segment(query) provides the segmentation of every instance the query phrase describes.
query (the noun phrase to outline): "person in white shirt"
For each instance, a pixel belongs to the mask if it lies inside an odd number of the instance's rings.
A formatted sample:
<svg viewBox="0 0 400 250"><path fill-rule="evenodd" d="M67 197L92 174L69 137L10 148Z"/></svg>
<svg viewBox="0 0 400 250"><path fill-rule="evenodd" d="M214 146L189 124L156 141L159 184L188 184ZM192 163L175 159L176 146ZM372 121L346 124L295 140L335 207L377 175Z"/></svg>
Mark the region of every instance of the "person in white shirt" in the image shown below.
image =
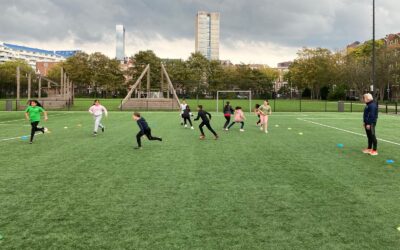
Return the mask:
<svg viewBox="0 0 400 250"><path fill-rule="evenodd" d="M180 112L181 118L181 123L182 127L184 125L184 121L183 114L186 109L187 105L186 101L187 100L183 99L181 105L180 103L180 107L181 113Z"/></svg>
<svg viewBox="0 0 400 250"><path fill-rule="evenodd" d="M103 133L105 131L105 127L101 122L103 114L107 117L108 116L108 112L106 108L100 104L99 100L95 100L93 105L90 107L89 112L90 113L93 115L95 121L94 128L94 137L95 135L96 137L99 126L102 130Z"/></svg>

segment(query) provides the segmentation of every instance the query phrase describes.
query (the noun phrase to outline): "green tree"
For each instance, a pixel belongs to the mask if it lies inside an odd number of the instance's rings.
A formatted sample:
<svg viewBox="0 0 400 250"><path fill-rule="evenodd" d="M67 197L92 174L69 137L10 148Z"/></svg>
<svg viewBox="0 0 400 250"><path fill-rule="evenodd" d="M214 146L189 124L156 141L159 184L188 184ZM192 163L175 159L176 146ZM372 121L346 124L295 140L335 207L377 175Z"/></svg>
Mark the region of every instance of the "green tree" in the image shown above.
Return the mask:
<svg viewBox="0 0 400 250"><path fill-rule="evenodd" d="M21 92L26 88L27 84L27 80L26 76L30 73L32 74L32 78L34 78L34 71L30 65L26 61L22 60L14 60L10 61L0 64L0 98L10 96L16 96L16 75L18 65L20 68L21 82L20 80L21 86Z"/></svg>

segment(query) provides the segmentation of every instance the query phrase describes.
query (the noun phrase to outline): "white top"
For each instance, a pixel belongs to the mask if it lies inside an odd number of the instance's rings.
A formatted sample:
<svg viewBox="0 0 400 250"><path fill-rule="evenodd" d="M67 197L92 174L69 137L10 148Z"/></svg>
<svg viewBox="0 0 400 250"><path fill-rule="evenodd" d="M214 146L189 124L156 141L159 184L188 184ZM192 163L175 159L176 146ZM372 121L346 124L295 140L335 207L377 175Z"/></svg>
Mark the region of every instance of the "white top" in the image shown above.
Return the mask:
<svg viewBox="0 0 400 250"><path fill-rule="evenodd" d="M108 111L107 110L104 106L100 105L94 105L90 107L89 112L95 116L99 116L103 114L103 112L106 116L108 115Z"/></svg>
<svg viewBox="0 0 400 250"><path fill-rule="evenodd" d="M181 103L180 105L182 113L185 109L186 111L187 104Z"/></svg>

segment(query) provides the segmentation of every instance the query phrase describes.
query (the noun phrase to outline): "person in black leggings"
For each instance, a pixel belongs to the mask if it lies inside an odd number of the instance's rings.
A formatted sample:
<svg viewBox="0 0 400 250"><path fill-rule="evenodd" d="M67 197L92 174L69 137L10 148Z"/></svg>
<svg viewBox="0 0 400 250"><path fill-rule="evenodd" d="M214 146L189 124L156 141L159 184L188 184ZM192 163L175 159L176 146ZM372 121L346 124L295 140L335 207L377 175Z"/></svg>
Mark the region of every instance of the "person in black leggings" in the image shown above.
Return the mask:
<svg viewBox="0 0 400 250"><path fill-rule="evenodd" d="M377 140L375 130L377 122L378 116L378 106L373 100L373 98L371 94L367 93L363 97L366 104L364 111L363 118L364 126L368 140L368 148L363 150L363 153L369 154L373 156L374 156L378 155L377 148Z"/></svg>
<svg viewBox="0 0 400 250"><path fill-rule="evenodd" d="M193 120L196 121L200 119L201 117L202 121L200 125L199 124L200 133L201 131L200 139L204 139L205 137L204 130L203 132L203 127L205 126L212 132L215 137L215 139L217 139L219 138L217 134L213 129L210 124L211 116L211 114L206 111L203 110L203 106L202 105L198 105L198 115L196 119Z"/></svg>
<svg viewBox="0 0 400 250"><path fill-rule="evenodd" d="M183 110L182 116L184 123L184 127L187 128L187 122L189 122L191 129L194 129L192 123L191 118L191 114L192 116L191 111L189 105L187 105L185 109L186 110Z"/></svg>
<svg viewBox="0 0 400 250"><path fill-rule="evenodd" d="M229 100L224 107L223 111L225 119L226 119L226 121L224 125L223 129L228 130L228 128L227 128L229 124L231 119L231 115L232 115L234 111L230 104Z"/></svg>
<svg viewBox="0 0 400 250"><path fill-rule="evenodd" d="M157 138L159 137L152 136L150 127L148 125L145 119L141 117L141 114L137 112L136 111L133 115L133 118L137 123L140 129L140 130L136 136L138 146L134 148L137 149L141 149L142 147L141 142L141 138L144 134L150 140L155 140L162 141L162 138Z"/></svg>

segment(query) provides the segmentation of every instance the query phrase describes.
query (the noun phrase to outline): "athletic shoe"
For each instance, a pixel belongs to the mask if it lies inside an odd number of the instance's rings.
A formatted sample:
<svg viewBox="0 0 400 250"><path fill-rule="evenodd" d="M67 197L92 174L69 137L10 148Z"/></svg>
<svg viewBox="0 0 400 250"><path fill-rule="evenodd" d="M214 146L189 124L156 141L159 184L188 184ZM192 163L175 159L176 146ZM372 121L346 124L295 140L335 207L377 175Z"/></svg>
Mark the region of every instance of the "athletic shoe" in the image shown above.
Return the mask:
<svg viewBox="0 0 400 250"><path fill-rule="evenodd" d="M160 141L163 141L162 137L161 139L160 137Z"/></svg>
<svg viewBox="0 0 400 250"><path fill-rule="evenodd" d="M378 154L379 153L375 150L371 150L371 152L369 154L372 156L377 156Z"/></svg>
<svg viewBox="0 0 400 250"><path fill-rule="evenodd" d="M30 141L29 144L32 144L34 142Z"/></svg>
<svg viewBox="0 0 400 250"><path fill-rule="evenodd" d="M185 123L184 127L187 128L187 125Z"/></svg>
<svg viewBox="0 0 400 250"><path fill-rule="evenodd" d="M192 130L194 130L194 127L191 127Z"/></svg>
<svg viewBox="0 0 400 250"><path fill-rule="evenodd" d="M97 136L97 132L95 132L94 131L93 136Z"/></svg>
<svg viewBox="0 0 400 250"><path fill-rule="evenodd" d="M370 149L365 149L361 151L365 154L370 154L372 150Z"/></svg>
<svg viewBox="0 0 400 250"><path fill-rule="evenodd" d="M268 130L266 130L265 133L268 133Z"/></svg>
<svg viewBox="0 0 400 250"><path fill-rule="evenodd" d="M261 132L263 129L262 125L260 128Z"/></svg>
<svg viewBox="0 0 400 250"><path fill-rule="evenodd" d="M105 127L102 127L102 132L105 132Z"/></svg>
<svg viewBox="0 0 400 250"><path fill-rule="evenodd" d="M244 129L240 129L240 132L244 132Z"/></svg>
<svg viewBox="0 0 400 250"><path fill-rule="evenodd" d="M229 131L229 129L227 128L224 129L225 131Z"/></svg>
<svg viewBox="0 0 400 250"><path fill-rule="evenodd" d="M200 135L199 139L202 140L206 139L205 138L205 136L201 135Z"/></svg>
<svg viewBox="0 0 400 250"><path fill-rule="evenodd" d="M41 130L43 134L45 133L45 129L44 126Z"/></svg>
<svg viewBox="0 0 400 250"><path fill-rule="evenodd" d="M218 140L219 136L217 134L215 137L215 140Z"/></svg>
<svg viewBox="0 0 400 250"><path fill-rule="evenodd" d="M139 150L143 148L141 147L134 147L135 150Z"/></svg>

